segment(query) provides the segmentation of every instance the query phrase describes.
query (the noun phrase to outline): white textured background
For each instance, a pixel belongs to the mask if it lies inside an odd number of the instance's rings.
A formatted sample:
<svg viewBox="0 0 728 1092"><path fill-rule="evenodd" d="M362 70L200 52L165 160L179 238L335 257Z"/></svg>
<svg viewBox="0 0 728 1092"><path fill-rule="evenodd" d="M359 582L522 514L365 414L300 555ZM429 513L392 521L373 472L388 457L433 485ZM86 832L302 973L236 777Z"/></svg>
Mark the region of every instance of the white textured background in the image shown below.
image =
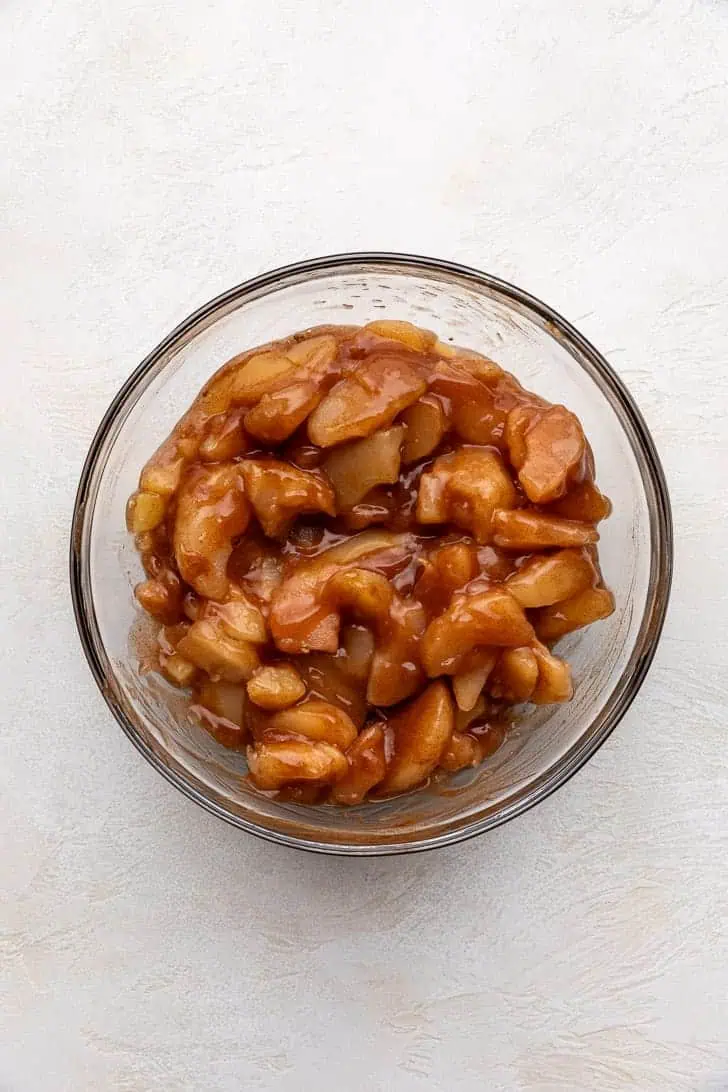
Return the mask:
<svg viewBox="0 0 728 1092"><path fill-rule="evenodd" d="M483 3L476 0L1 0L0 9L0 287L2 582L0 684L1 957L0 1084L1 1092L379 1092L521 1092L723 1092L728 1086L728 683L726 574L728 358L728 8L727 0L517 0ZM110 398L139 359L187 312L236 281L285 262L327 252L368 248L403 249L464 261L511 279L555 305L608 354L642 406L665 463L675 510L678 555L672 607L657 659L639 698L613 738L569 785L525 817L479 840L436 854L366 862L316 858L259 843L195 808L144 763L111 720L82 659L67 595L66 548L73 493L87 445Z"/></svg>

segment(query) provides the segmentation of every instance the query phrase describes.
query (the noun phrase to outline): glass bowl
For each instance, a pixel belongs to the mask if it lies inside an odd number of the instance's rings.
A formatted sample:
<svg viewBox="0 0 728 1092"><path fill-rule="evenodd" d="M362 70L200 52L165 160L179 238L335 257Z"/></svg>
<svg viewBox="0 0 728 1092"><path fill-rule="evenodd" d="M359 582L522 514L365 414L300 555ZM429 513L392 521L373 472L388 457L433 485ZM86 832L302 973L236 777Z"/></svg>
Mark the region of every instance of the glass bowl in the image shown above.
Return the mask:
<svg viewBox="0 0 728 1092"><path fill-rule="evenodd" d="M84 466L75 505L71 547L71 583L75 614L86 656L106 702L124 731L149 762L189 797L226 821L271 841L325 853L371 855L414 851L452 844L495 827L538 803L570 778L609 736L635 697L653 657L667 608L672 564L672 528L667 488L653 441L630 395L604 358L564 319L529 294L492 276L444 261L397 254L363 253L322 258L292 265L252 279L209 302L172 331L134 371L112 402L97 431ZM220 364L246 348L322 323L364 323L385 315L434 329L441 338L485 352L534 391L573 410L582 421L595 453L598 485L614 502L613 516L601 526L600 554L605 580L615 593L617 610L610 618L565 639L559 646L574 668L575 696L567 706L531 707L494 756L481 765L401 797L349 808L301 805L272 800L244 781L245 758L218 745L187 713L184 695L155 675L141 675L137 664L145 627L132 593L142 569L124 518L126 499L135 488L140 468Z"/></svg>

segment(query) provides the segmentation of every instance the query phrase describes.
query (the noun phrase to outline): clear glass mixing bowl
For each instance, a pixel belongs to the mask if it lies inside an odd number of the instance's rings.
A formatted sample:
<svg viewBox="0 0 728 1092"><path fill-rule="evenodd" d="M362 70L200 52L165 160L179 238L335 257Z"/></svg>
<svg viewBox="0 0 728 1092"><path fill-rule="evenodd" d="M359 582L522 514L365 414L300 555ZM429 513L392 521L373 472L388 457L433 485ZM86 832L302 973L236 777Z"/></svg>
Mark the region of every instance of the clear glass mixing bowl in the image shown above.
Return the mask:
<svg viewBox="0 0 728 1092"><path fill-rule="evenodd" d="M369 855L414 851L451 844L493 828L537 803L569 779L608 737L635 697L655 652L668 601L672 560L672 533L669 500L663 473L648 430L630 395L603 357L563 318L522 290L488 275L443 261L396 254L363 253L316 259L271 272L231 289L184 320L137 368L114 399L95 436L82 473L74 511L71 550L71 586L78 627L89 663L109 708L136 747L168 779L192 799L230 823L270 840L325 853ZM158 677L138 673L140 612L131 593L142 572L134 545L125 528L124 509L143 463L168 432L215 368L242 349L321 323L363 323L384 316L409 320L459 344L481 350L551 401L564 403L579 416L594 449L599 486L613 499L614 512L601 529L600 555L606 581L615 593L617 610L610 618L564 640L560 647L573 666L576 688L571 704L532 708L490 761L417 792L357 807L307 806L271 800L244 781L244 756L223 749L187 715L184 697Z"/></svg>

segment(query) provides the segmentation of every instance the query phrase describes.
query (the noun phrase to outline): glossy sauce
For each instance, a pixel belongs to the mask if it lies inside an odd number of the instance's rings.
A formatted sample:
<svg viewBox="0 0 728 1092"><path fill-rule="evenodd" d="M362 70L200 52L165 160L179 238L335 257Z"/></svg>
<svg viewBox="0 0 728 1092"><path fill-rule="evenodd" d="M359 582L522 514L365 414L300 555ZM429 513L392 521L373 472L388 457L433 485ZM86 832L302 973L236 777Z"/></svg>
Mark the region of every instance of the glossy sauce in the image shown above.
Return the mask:
<svg viewBox="0 0 728 1092"><path fill-rule="evenodd" d="M529 392L487 358L437 342L434 336L403 324L372 324L372 328L323 327L241 355L218 371L144 470L127 514L147 578L135 592L140 603L160 623L158 667L171 683L191 689L194 716L223 746L247 750L257 785L296 801L353 804L395 785L400 792L493 755L514 713L508 702L488 692L489 676L500 693L515 670L539 671L533 700L565 700L565 667L538 638L541 620L544 634L578 628L609 613L611 600L599 572L594 526L611 508L593 484L593 457L576 417ZM246 684L263 670L292 664L305 692L285 716L258 707L247 695ZM383 466L378 482L349 507L338 502L351 469L332 459L332 451L352 450L368 436L367 470ZM395 423L401 440L393 479L385 432ZM571 594L560 615L549 589L560 586ZM521 633L527 651L518 658L504 655ZM422 708L422 726L407 711ZM407 451L428 453L404 463Z"/></svg>

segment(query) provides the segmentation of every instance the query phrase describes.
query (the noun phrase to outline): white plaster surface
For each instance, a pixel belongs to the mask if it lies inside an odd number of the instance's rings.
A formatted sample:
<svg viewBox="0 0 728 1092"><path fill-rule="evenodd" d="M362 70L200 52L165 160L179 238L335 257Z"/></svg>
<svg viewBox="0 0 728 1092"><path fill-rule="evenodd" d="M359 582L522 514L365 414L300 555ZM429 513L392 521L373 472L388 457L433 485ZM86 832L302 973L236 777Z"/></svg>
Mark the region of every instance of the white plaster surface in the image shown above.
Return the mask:
<svg viewBox="0 0 728 1092"><path fill-rule="evenodd" d="M728 343L728 4L725 0L498 0L206 0L3 0L0 4L0 490L2 521L0 845L0 1089L4 1092L379 1092L517 1092L704 1092L728 1089L728 640L726 581ZM479 840L435 854L369 861L321 859L257 842L202 812L158 776L121 735L96 690L76 639L67 590L66 549L73 494L87 446L112 395L142 356L189 310L235 282L287 261L334 251L380 248L414 251L460 260L509 278L550 302L604 350L638 398L663 458L674 502L677 544L673 601L661 647L641 694L613 738L571 783L528 815Z"/></svg>

